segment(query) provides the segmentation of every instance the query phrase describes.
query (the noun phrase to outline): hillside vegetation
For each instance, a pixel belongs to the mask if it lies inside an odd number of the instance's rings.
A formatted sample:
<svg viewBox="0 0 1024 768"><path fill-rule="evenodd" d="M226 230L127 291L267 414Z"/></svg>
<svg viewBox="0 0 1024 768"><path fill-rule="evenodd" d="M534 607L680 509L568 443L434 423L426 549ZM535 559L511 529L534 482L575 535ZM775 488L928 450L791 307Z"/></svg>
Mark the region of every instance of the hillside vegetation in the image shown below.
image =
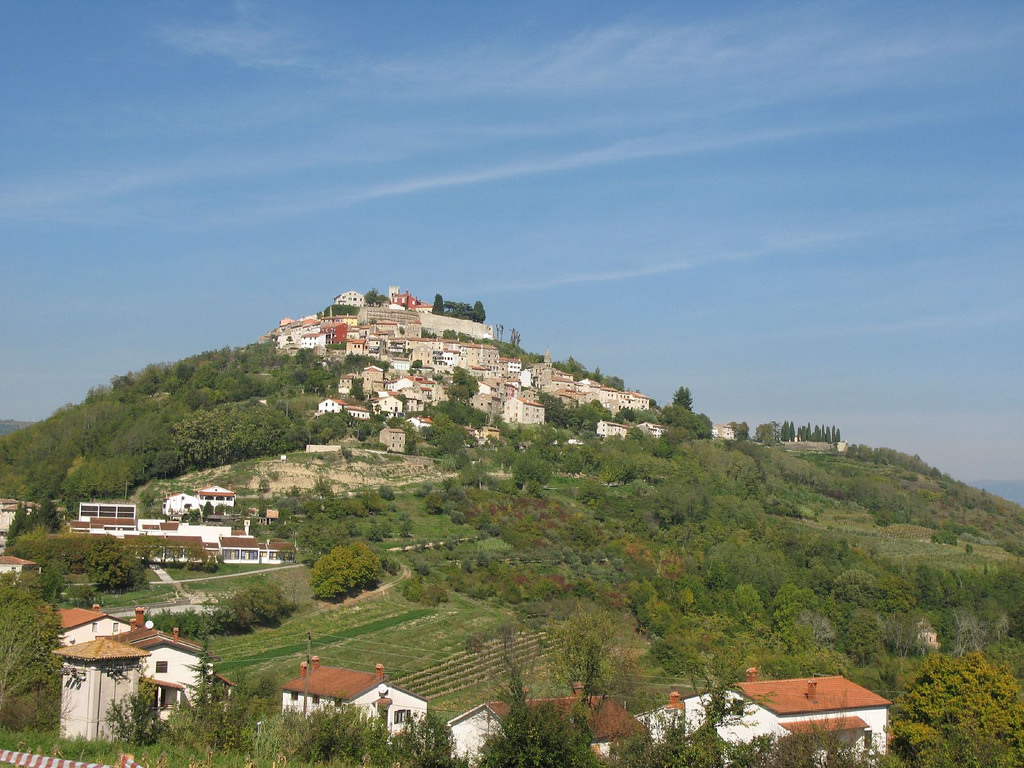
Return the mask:
<svg viewBox="0 0 1024 768"><path fill-rule="evenodd" d="M264 531L296 542L300 562L310 565L339 547L365 542L377 553L393 587L375 608L340 609L293 588L296 616L253 635L209 638L227 668L269 675L268 691L294 671L308 628L315 628L325 662L364 666L383 658L396 679L435 685L444 669L460 669L468 687L436 686L434 706L451 711L494 694L499 671L488 659L502 624L516 623L537 650L537 691L556 692L560 683L545 663L553 646L546 640L580 605L614 618L621 668L602 684L638 709L675 688L742 679L745 667L756 666L769 678L841 672L894 699L937 642L955 656L978 650L1024 674L1024 567L1020 564L1022 508L953 480L915 457L853 444L846 453L789 452L784 445L707 439L707 418L675 403L645 414L618 413L627 424L651 419L670 426L661 440L632 429L625 439L598 440L592 426L608 414L596 405L550 410L551 423L533 427L501 425L500 437L480 445L466 427L485 423L486 416L458 399L433 407L434 429L409 435L409 456L384 455L374 439L385 418L359 423L341 414L312 418L317 402L335 392L339 375L367 364L365 358L323 361L310 354L278 355L267 344L205 354L120 377L42 422L0 439L0 493L74 510L79 499L133 495L144 514L158 514L161 495L205 483L233 484L240 510L276 508L281 516ZM51 572L83 581L97 555L79 547ZM53 541L36 531L16 540L11 553L56 558ZM341 444L337 454L298 454L308 442ZM146 589L135 579L123 601L146 602ZM560 366L582 377L587 370L572 360ZM81 587L80 599L103 599ZM50 584L51 595L62 597L62 584Z"/></svg>

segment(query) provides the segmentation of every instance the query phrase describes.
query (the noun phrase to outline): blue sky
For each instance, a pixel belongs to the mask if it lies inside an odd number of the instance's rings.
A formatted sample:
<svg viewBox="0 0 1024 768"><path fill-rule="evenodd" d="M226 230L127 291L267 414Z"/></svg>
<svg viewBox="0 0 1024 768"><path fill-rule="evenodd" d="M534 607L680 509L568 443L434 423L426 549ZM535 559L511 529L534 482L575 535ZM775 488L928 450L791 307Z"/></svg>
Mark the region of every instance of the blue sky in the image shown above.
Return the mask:
<svg viewBox="0 0 1024 768"><path fill-rule="evenodd" d="M960 479L1024 480L1024 216L1024 84L1024 5L1016 3L329 3L38 3L6 3L0 11L0 261L2 265L0 418L38 419L125 371L211 349L250 343L282 317L320 310L341 290L400 285L423 297L485 302L489 321L520 329L525 348L575 358L663 401L684 383L711 419L837 424L848 440L912 452Z"/></svg>

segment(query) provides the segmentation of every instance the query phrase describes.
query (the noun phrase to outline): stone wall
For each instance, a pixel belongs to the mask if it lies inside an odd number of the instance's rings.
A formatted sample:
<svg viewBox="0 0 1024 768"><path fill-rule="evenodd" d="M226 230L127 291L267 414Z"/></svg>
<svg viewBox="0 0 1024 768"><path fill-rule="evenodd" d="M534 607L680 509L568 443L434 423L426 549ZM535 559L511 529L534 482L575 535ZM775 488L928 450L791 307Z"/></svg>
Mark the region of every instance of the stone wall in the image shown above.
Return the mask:
<svg viewBox="0 0 1024 768"><path fill-rule="evenodd" d="M413 312L405 310L395 310L384 307L363 307L359 313L359 321L360 325L366 324L374 320L385 319L394 321L404 326L418 320L423 330L428 330L439 336L446 330L450 330L476 338L494 339L493 326L468 320L427 313Z"/></svg>

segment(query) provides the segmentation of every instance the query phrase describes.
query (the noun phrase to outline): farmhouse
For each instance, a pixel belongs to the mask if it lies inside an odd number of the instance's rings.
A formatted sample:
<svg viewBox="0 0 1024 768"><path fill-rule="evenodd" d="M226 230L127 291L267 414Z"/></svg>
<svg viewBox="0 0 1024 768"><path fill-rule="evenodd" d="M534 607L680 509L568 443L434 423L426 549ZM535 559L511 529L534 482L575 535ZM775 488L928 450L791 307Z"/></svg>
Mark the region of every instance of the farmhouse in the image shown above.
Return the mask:
<svg viewBox="0 0 1024 768"><path fill-rule="evenodd" d="M282 712L297 711L307 713L320 708L347 705L359 707L368 715L382 717L391 733L400 732L412 718L425 716L428 704L426 699L391 684L384 673L383 665L377 664L374 672L365 672L344 668L321 666L319 656L313 656L311 666L307 667L306 661L300 664L300 675L283 685Z"/></svg>

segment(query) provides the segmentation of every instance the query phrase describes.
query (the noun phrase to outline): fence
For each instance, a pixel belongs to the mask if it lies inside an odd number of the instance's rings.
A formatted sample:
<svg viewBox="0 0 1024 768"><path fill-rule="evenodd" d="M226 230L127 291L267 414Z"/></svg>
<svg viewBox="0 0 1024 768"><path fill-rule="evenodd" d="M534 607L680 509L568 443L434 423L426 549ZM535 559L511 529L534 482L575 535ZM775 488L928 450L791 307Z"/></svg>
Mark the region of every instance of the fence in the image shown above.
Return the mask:
<svg viewBox="0 0 1024 768"><path fill-rule="evenodd" d="M8 750L0 750L0 763L7 763L26 768L115 768L115 767L97 763L89 763ZM121 754L116 768L144 768L141 764L135 762L131 754Z"/></svg>

